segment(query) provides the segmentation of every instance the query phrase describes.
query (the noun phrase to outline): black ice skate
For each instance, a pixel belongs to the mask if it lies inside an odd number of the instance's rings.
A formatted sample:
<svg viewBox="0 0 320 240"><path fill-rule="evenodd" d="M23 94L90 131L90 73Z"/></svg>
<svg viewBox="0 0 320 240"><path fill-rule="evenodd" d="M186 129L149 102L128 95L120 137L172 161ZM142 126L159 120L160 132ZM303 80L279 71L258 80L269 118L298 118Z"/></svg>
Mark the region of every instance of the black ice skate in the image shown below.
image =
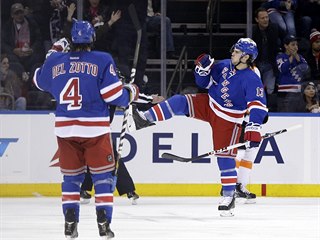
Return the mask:
<svg viewBox="0 0 320 240"><path fill-rule="evenodd" d="M115 235L114 235L113 231L111 231L109 223L106 217L106 211L103 209L99 209L101 210L97 210L97 220L99 232L99 235L105 239L109 239L114 238Z"/></svg>
<svg viewBox="0 0 320 240"><path fill-rule="evenodd" d="M141 112L137 109L136 105L130 105L129 109L128 122L128 131L131 132L154 125L156 125L155 124L146 119L142 112Z"/></svg>
<svg viewBox="0 0 320 240"><path fill-rule="evenodd" d="M256 201L256 194L252 193L244 187L241 183L237 183L236 187L235 196L235 197L239 199L243 199L246 201L243 203L248 203L248 204L257 202Z"/></svg>
<svg viewBox="0 0 320 240"><path fill-rule="evenodd" d="M64 233L66 238L69 239L74 239L78 237L77 227L77 223L75 213L75 209L73 209L69 208L71 209L66 209L65 216L65 229Z"/></svg>
<svg viewBox="0 0 320 240"><path fill-rule="evenodd" d="M131 200L132 205L137 205L137 199L139 199L139 195L134 191L132 192L127 193L127 197Z"/></svg>
<svg viewBox="0 0 320 240"><path fill-rule="evenodd" d="M80 203L82 204L86 204L90 203L91 196L87 191L83 190L81 190L80 193Z"/></svg>
<svg viewBox="0 0 320 240"><path fill-rule="evenodd" d="M230 217L234 216L233 211L235 207L235 196L223 196L221 201L219 203L218 209L220 212L220 216L223 217Z"/></svg>

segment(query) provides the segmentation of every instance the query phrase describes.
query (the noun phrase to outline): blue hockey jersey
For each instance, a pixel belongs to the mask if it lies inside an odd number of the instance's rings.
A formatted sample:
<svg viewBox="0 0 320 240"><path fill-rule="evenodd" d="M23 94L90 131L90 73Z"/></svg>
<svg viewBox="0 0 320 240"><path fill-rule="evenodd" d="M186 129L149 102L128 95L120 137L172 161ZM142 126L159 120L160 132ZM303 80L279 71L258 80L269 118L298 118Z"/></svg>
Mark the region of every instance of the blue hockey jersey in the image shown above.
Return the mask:
<svg viewBox="0 0 320 240"><path fill-rule="evenodd" d="M306 61L303 57L303 56L299 54L300 59L299 63L294 57L291 64L289 58L291 57L287 54L285 53L281 53L279 54L278 54L276 59L279 72L280 72L278 79L278 92L300 92L301 90L301 83L307 71L308 67L308 65Z"/></svg>
<svg viewBox="0 0 320 240"><path fill-rule="evenodd" d="M230 59L225 59L213 65L209 75L205 76L201 76L195 72L195 77L197 85L202 88L208 89L210 100L209 104L212 110L220 117L228 121L241 124L247 109L250 113L250 121L256 123L262 124L264 118L267 113L266 102L263 85L261 80L255 72L249 68L241 70L236 70L232 64Z"/></svg>
<svg viewBox="0 0 320 240"><path fill-rule="evenodd" d="M57 103L56 109L55 130L55 134L60 137L70 137L74 136L81 137L95 137L110 132L110 117L108 104L123 106L129 105L129 92L123 89L123 85L117 76L114 62L110 54L96 51L88 52L82 51L80 52L73 52L65 53L57 52L49 56L42 66L35 71L33 82L40 90L49 92L53 95Z"/></svg>

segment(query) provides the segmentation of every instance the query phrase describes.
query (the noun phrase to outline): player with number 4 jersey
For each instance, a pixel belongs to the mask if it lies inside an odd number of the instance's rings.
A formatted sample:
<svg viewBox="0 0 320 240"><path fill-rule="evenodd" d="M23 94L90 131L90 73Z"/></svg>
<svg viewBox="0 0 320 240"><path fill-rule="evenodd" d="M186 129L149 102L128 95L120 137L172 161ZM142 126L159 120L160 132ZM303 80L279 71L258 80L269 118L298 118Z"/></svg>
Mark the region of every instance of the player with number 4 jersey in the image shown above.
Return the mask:
<svg viewBox="0 0 320 240"><path fill-rule="evenodd" d="M104 239L114 238L114 234L110 227L113 209L113 172L115 168L115 160L112 146L109 105L123 106L125 107L138 98L139 90L136 85L132 84L123 85L117 76L114 61L110 54L91 50L91 46L95 38L95 32L93 27L88 21L74 21L71 32L72 38L71 52L68 52L68 42L65 38L56 42L48 53L47 58L43 65L34 72L34 83L40 90L50 92L57 102L55 124L55 129L60 155L60 168L63 175L62 190L62 206L65 219L65 229L64 234L67 239L74 239L78 237L77 227L79 220L80 187L85 177L85 172L89 167L95 190L95 204L99 234Z"/></svg>

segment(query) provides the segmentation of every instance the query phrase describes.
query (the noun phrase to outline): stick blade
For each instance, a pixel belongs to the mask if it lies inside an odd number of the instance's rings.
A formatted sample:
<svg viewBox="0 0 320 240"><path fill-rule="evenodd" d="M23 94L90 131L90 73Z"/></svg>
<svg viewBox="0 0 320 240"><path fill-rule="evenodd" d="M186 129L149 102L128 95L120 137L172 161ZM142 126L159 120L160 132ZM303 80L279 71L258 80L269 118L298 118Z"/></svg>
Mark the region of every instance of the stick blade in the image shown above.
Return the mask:
<svg viewBox="0 0 320 240"><path fill-rule="evenodd" d="M163 158L164 158L177 161L182 162L187 162L191 161L187 158L185 158L169 153L164 153L160 156Z"/></svg>
<svg viewBox="0 0 320 240"><path fill-rule="evenodd" d="M302 127L302 124L298 124L287 128L287 131L290 131L298 129Z"/></svg>

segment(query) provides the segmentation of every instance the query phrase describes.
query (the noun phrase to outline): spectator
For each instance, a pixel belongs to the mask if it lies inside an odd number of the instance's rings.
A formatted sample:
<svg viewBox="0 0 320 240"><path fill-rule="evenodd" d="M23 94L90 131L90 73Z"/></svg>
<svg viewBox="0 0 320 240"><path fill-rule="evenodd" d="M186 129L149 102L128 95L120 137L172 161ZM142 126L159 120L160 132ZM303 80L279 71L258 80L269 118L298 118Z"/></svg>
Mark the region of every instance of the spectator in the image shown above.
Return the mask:
<svg viewBox="0 0 320 240"><path fill-rule="evenodd" d="M11 102L3 99L1 100L0 101L1 108L10 109L12 109L12 104L14 104L14 109L17 110L26 110L26 98L22 96L22 90L23 84L22 80L18 77L16 73L10 69L10 66L9 59L6 55L2 55L1 58L0 79L1 85L0 90L0 94L4 93L9 95L13 97L14 103Z"/></svg>
<svg viewBox="0 0 320 240"><path fill-rule="evenodd" d="M11 6L11 17L13 18L3 25L2 32L2 52L7 54L9 58L12 62L16 62L21 64L24 68L25 72L32 72L37 64L44 60L44 55L41 35L40 33L38 24L29 16L25 16L24 8L21 3L16 3ZM31 86L31 83L28 84Z"/></svg>
<svg viewBox="0 0 320 240"><path fill-rule="evenodd" d="M161 14L160 10L161 2L160 0L148 0L147 18L146 23L147 21L147 31L150 32L156 33L158 34L158 38L160 38L161 28ZM171 24L171 20L166 15L166 42L167 58L177 58L179 57L175 55L175 50L173 37Z"/></svg>
<svg viewBox="0 0 320 240"><path fill-rule="evenodd" d="M310 68L311 76L311 80L320 83L320 32L315 29L314 29L312 33L310 35L310 42L311 48L307 55L306 59Z"/></svg>
<svg viewBox="0 0 320 240"><path fill-rule="evenodd" d="M105 5L101 4L100 0L86 0L85 2L84 19L85 20L89 21L95 28L102 25L106 22L107 13L107 9Z"/></svg>
<svg viewBox="0 0 320 240"><path fill-rule="evenodd" d="M297 0L269 0L261 6L265 7L267 9L270 19L271 22L276 24L279 26L280 34L280 35L282 39L287 35L292 35L296 36L296 32L294 11L297 5Z"/></svg>
<svg viewBox="0 0 320 240"><path fill-rule="evenodd" d="M45 0L41 7L41 12L38 13L38 23L40 26L43 39L45 52L47 52L51 47L53 43L57 41L64 36L64 25L66 20L67 14L67 8L65 5L63 0L50 0L50 2Z"/></svg>
<svg viewBox="0 0 320 240"><path fill-rule="evenodd" d="M95 50L103 51L108 52L112 52L112 46L114 39L114 30L112 26L121 18L121 10L112 11L110 4L105 6L98 0L88 0L88 5L85 10L84 19L89 21L95 26L96 34L96 41L94 47Z"/></svg>
<svg viewBox="0 0 320 240"><path fill-rule="evenodd" d="M63 27L64 28L63 33L64 31L64 37L70 40L71 38L71 30L74 20L76 20L76 2L75 0L71 0L69 1L68 1L66 5L65 5L67 9L67 15L66 20Z"/></svg>
<svg viewBox="0 0 320 240"><path fill-rule="evenodd" d="M318 95L317 90L317 88L314 82L305 82L302 86L301 96L301 100L297 106L296 104L296 112L303 112L320 113L320 108Z"/></svg>
<svg viewBox="0 0 320 240"><path fill-rule="evenodd" d="M308 65L305 59L298 52L298 47L297 38L292 35L287 35L284 40L284 44L285 52L278 54L276 59L279 72L278 85L277 107L279 112L291 112L294 110L294 106L299 103L299 99L301 88L301 82L305 79L308 69Z"/></svg>
<svg viewBox="0 0 320 240"><path fill-rule="evenodd" d="M255 12L255 20L258 24L253 26L253 34L252 39L256 42L258 49L259 54L255 62L261 74L261 78L263 82L264 86L266 90L268 100L270 100L271 94L274 93L276 77L278 73L276 62L276 58L279 48L280 38L278 30L278 26L276 24L270 23L268 14L265 8L258 8ZM269 109L271 107L269 103L273 101L267 101Z"/></svg>

